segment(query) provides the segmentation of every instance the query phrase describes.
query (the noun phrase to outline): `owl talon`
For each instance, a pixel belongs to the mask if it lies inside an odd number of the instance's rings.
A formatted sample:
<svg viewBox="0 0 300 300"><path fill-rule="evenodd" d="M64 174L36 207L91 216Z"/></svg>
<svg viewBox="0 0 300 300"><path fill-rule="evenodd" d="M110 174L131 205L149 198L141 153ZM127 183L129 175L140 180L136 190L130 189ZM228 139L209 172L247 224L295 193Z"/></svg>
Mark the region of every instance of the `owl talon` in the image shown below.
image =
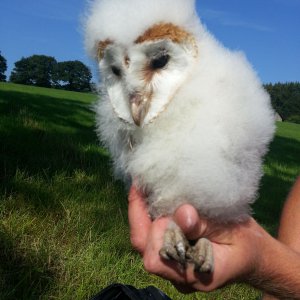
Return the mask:
<svg viewBox="0 0 300 300"><path fill-rule="evenodd" d="M212 273L214 268L214 263L213 252L211 243L208 239L204 238L200 238L196 243L194 246L189 247L189 248L186 255L188 261L194 264L194 268L196 272L203 273Z"/></svg>
<svg viewBox="0 0 300 300"><path fill-rule="evenodd" d="M168 260L172 259L178 262L182 265L185 266L186 262L186 252L189 246L189 244L183 233L179 227L174 223L172 222L167 229L164 235L164 241L163 246L159 252L161 257Z"/></svg>
<svg viewBox="0 0 300 300"><path fill-rule="evenodd" d="M208 239L204 238L199 239L194 246L191 246L181 230L176 224L172 222L167 229L164 236L164 242L162 247L159 253L162 258L168 260L174 260L180 263L184 267L189 263L193 264L195 272L202 273L212 273L214 268L214 263L212 247L211 243Z"/></svg>

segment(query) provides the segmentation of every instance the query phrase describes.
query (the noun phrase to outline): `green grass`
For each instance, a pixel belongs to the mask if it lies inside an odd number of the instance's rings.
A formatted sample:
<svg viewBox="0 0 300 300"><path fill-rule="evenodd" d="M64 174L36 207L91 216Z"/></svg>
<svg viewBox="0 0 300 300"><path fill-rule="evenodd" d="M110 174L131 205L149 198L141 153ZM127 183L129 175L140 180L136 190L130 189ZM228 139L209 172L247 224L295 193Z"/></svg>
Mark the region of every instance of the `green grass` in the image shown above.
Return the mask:
<svg viewBox="0 0 300 300"><path fill-rule="evenodd" d="M155 285L164 291L173 299L255 299L260 293L246 286L235 285L214 293L206 294L199 293L187 296L180 295L169 283L145 272L140 257L131 249L127 218L127 196L122 184L114 181L111 174L108 154L98 144L94 129L94 115L90 108L96 97L92 95L1 83L0 88L0 299L87 299L109 284L115 282L131 284L139 288L149 285ZM260 198L254 206L255 217L271 232L275 234L283 202L293 182L300 170L300 125L284 123L278 125L277 136L266 159L265 172L260 191Z"/></svg>

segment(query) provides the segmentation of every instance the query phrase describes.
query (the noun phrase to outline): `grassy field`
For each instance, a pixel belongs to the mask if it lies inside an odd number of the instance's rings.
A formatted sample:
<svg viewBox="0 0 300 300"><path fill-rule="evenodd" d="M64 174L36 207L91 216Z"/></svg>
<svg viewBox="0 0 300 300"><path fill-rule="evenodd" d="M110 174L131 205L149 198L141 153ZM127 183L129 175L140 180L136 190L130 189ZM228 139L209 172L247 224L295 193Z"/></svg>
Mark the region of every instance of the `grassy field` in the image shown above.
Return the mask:
<svg viewBox="0 0 300 300"><path fill-rule="evenodd" d="M121 183L115 182L112 177L107 152L99 147L94 130L94 115L90 108L96 97L90 94L84 94L24 86L5 83L0 83L0 299L87 299L109 284L115 282L131 284L139 288L151 285L159 287L173 299L255 299L260 293L246 286L235 285L211 294L195 294L187 296L180 295L170 284L145 272L139 257L131 248L127 221L127 204L126 193ZM265 163L265 175L262 181L260 192L260 198L254 206L254 217L275 235L283 202L292 184L300 170L300 125L281 123L278 127L277 134Z"/></svg>

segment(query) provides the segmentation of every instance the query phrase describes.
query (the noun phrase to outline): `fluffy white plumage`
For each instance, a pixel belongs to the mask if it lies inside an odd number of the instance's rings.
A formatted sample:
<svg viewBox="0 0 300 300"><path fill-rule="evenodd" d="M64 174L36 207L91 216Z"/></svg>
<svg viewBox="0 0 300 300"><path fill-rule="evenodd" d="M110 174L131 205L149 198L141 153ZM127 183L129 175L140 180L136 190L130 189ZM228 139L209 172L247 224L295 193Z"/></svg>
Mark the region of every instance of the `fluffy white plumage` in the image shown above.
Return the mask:
<svg viewBox="0 0 300 300"><path fill-rule="evenodd" d="M255 200L259 183L262 173L262 160L274 132L274 113L271 107L269 98L251 67L242 53L227 50L210 35L201 23L196 14L193 0L95 0L91 4L85 27L86 46L91 56L96 57L101 49L99 64L102 75L101 98L97 105L97 133L112 155L116 175L124 179L135 178L141 187L147 191L150 212L154 217L170 214L182 203L190 203L196 207L202 215L221 222L238 221L250 214L249 205ZM168 37L138 39L150 28L158 24L174 25L175 33L185 36L178 40ZM134 118L137 95L148 105L142 115L138 114L138 122ZM153 62L158 56L158 62L165 64L161 59L165 54L167 62L162 68L156 68Z"/></svg>

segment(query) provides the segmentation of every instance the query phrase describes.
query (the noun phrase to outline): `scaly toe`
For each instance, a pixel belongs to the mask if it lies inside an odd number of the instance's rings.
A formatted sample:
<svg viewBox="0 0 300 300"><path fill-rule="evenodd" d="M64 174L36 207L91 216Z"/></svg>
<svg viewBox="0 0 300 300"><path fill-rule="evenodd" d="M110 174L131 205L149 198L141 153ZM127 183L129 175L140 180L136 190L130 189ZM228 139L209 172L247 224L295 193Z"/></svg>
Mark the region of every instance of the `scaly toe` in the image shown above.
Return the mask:
<svg viewBox="0 0 300 300"><path fill-rule="evenodd" d="M187 264L186 263L186 252L189 246L189 244L183 233L179 227L173 222L171 222L166 231L164 235L164 241L163 246L158 254L165 259L172 259L178 262L183 265Z"/></svg>
<svg viewBox="0 0 300 300"><path fill-rule="evenodd" d="M197 241L195 245L191 247L190 248L187 252L187 257L188 261L194 264L194 268L196 272L203 273L212 273L214 268L214 261L212 247L211 242L205 238L202 238Z"/></svg>

